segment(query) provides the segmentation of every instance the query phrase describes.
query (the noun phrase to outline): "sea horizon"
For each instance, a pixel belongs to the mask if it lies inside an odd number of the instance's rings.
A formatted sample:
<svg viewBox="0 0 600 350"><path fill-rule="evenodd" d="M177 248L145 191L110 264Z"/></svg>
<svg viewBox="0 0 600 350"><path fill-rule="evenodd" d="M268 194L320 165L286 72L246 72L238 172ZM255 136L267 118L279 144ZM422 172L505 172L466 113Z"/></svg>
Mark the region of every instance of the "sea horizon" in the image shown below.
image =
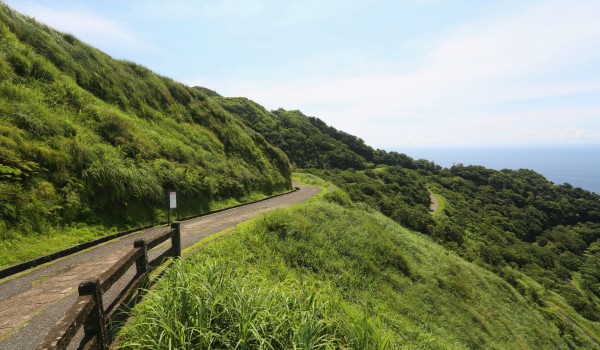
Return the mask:
<svg viewBox="0 0 600 350"><path fill-rule="evenodd" d="M447 168L455 164L472 165L479 165L496 170L509 169L515 170L522 169L528 169L536 171L555 184L569 183L573 186L600 194L600 144L568 144L564 145L496 145L450 146L413 146L397 147L392 150L409 155L415 159L423 159L432 161L441 166Z"/></svg>

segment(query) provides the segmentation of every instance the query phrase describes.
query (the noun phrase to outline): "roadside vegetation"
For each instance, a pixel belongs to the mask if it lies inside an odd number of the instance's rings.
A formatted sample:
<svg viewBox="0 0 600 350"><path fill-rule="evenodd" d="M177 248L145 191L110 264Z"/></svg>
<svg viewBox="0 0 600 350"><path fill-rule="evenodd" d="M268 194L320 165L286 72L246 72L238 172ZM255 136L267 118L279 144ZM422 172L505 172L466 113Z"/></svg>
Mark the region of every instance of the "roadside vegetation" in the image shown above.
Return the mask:
<svg viewBox="0 0 600 350"><path fill-rule="evenodd" d="M203 89L191 88L157 75L135 63L115 60L68 34L61 33L13 11L0 2L0 251L8 252L23 241L44 242L41 237L66 230L82 238L166 220L166 190L178 191L179 214L185 216L207 211L224 202L238 202L283 191L291 187L289 161L285 154L265 141L263 137L245 126L209 98Z"/></svg>
<svg viewBox="0 0 600 350"><path fill-rule="evenodd" d="M325 190L318 197L289 209L273 212L238 226L235 233L210 244L193 256L178 262L135 309L131 323L122 331L120 349L142 348L269 349L400 349L461 349L484 348L507 349L543 349L594 348L583 335L575 331L574 338L561 338L559 328L545 318L547 313L539 307L531 307L527 298L498 276L466 261L436 244L427 236L407 230L390 219L362 204L353 203L345 192L312 176L302 175L303 180L323 186Z"/></svg>

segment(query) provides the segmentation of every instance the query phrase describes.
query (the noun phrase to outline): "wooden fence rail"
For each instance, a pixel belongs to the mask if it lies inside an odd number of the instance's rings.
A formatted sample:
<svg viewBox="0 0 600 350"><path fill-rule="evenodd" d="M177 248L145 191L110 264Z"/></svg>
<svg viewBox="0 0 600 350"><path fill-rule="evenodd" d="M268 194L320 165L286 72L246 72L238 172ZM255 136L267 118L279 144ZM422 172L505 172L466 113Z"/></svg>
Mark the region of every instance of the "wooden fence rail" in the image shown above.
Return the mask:
<svg viewBox="0 0 600 350"><path fill-rule="evenodd" d="M28 270L41 265L67 256L109 241L118 238L140 231L154 227L156 225L162 225L167 223L159 223L161 224L150 225L122 232L117 233L84 243L47 255L0 269L0 279L6 278L13 275L24 272ZM236 208L250 204L265 201L273 198L291 193L300 190L297 186L291 191L275 195L251 202L236 205L186 217L178 219L181 221L209 215Z"/></svg>
<svg viewBox="0 0 600 350"><path fill-rule="evenodd" d="M181 257L181 226L179 222L171 223L172 230L148 241L144 240L135 241L134 248L99 277L82 282L78 289L79 296L77 300L50 332L38 350L53 350L66 349L83 325L84 337L79 347L83 349L96 349L107 350L116 332L115 326L122 312L124 306L130 306L136 303L141 296L139 292L140 288L147 287L148 277L153 267L157 266L168 257ZM134 264L136 265L136 274L118 295L114 302L105 309L103 303L103 296ZM171 247L152 261L148 261L148 251L168 240L171 239Z"/></svg>

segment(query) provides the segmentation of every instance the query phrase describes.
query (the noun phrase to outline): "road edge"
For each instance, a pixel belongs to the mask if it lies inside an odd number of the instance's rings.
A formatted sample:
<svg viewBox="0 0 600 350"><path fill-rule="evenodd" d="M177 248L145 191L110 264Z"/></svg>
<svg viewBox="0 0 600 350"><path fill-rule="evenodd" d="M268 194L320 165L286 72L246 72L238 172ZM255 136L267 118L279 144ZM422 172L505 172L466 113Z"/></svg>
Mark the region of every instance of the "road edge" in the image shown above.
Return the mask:
<svg viewBox="0 0 600 350"><path fill-rule="evenodd" d="M160 223L149 225L121 232L106 236L87 242L83 243L43 256L34 259L9 266L0 270L0 284L2 280L17 274L22 273L39 266L65 257L102 244L115 239L119 238L145 230L156 227L166 226L170 223ZM177 221L184 221L210 215L232 209L264 201L298 191L299 187L294 187L292 190L267 197L254 201L242 203L232 206L187 217L181 218Z"/></svg>

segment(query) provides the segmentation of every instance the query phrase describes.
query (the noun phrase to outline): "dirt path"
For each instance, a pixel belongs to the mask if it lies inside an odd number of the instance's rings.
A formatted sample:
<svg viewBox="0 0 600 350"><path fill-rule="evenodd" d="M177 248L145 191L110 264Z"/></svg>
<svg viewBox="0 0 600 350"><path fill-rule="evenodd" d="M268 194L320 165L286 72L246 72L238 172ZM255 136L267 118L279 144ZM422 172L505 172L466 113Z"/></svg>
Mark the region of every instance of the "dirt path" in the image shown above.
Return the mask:
<svg viewBox="0 0 600 350"><path fill-rule="evenodd" d="M431 201L430 208L430 214L432 215L436 213L438 209L439 205L439 203L437 199L433 193L431 192L429 192L430 198L430 203Z"/></svg>
<svg viewBox="0 0 600 350"><path fill-rule="evenodd" d="M0 282L0 349L7 350L35 349L44 339L46 335L56 322L62 318L66 309L75 301L77 288L80 282L91 277L98 276L111 266L131 249L135 240L142 238L150 238L167 231L168 227L157 227L124 237L86 251L59 260L11 280ZM203 238L268 211L302 202L319 192L318 188L310 186L299 186L300 190L289 194L188 221L182 222L182 250ZM105 297L104 305L108 305L115 294L109 290ZM152 253L156 255L161 253L160 249ZM133 275L134 266L129 273Z"/></svg>
<svg viewBox="0 0 600 350"><path fill-rule="evenodd" d="M574 320L566 314L566 313L559 309L555 310L555 312L564 318L567 322L581 330L592 342L599 346L600 346L600 343L590 334L584 329Z"/></svg>

